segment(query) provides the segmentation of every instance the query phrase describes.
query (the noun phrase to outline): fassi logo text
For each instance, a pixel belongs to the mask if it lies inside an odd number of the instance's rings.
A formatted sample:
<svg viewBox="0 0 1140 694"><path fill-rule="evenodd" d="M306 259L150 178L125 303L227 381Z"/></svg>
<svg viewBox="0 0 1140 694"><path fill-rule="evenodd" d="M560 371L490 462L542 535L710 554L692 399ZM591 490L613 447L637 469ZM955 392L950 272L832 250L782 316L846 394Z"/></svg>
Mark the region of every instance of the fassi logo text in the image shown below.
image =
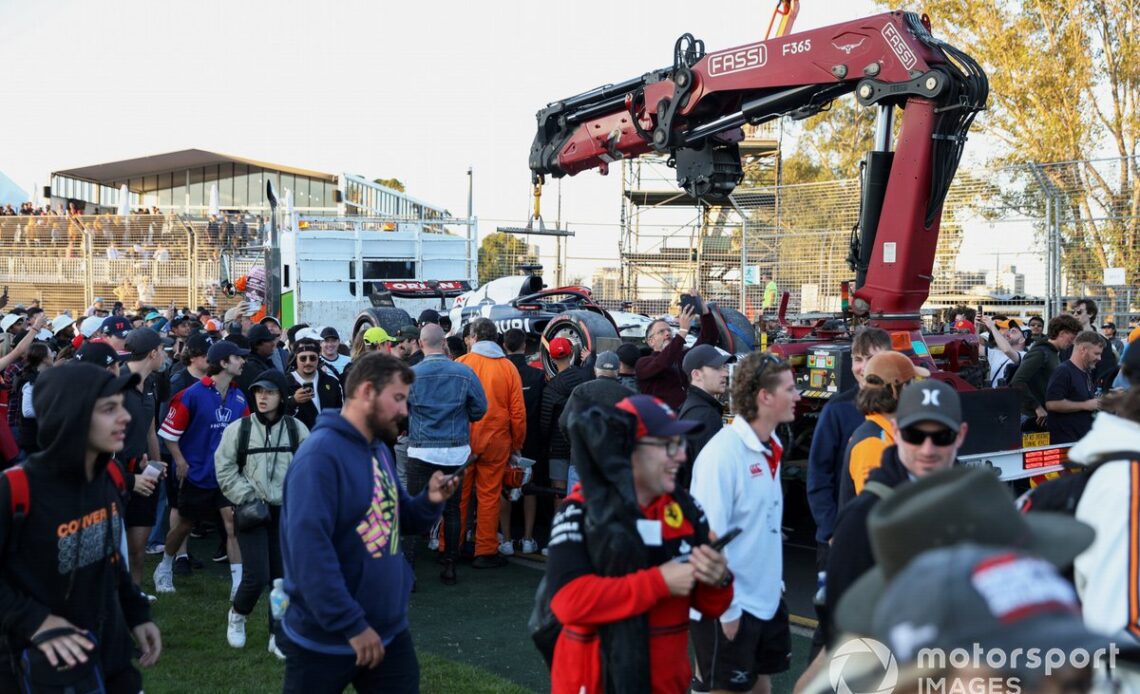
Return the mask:
<svg viewBox="0 0 1140 694"><path fill-rule="evenodd" d="M723 52L710 55L708 73L710 77L718 76L761 67L766 64L767 54L766 46L761 43L742 47Z"/></svg>

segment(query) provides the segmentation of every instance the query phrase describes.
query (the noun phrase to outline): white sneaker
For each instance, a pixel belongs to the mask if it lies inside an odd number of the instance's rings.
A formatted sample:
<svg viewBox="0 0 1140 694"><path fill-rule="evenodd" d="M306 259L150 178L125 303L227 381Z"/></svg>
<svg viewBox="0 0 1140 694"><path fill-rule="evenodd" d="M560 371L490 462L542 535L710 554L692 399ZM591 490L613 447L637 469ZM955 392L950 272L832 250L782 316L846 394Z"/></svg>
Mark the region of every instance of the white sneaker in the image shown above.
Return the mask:
<svg viewBox="0 0 1140 694"><path fill-rule="evenodd" d="M146 598L149 604L153 604L157 602L158 598L154 595L145 593L146 592L140 592L141 595Z"/></svg>
<svg viewBox="0 0 1140 694"><path fill-rule="evenodd" d="M521 545L521 553L526 554L535 554L538 550L537 542L533 539L529 538L523 538Z"/></svg>
<svg viewBox="0 0 1140 694"><path fill-rule="evenodd" d="M507 556L510 556L514 554L513 542L506 540L500 543L498 550L499 554Z"/></svg>
<svg viewBox="0 0 1140 694"><path fill-rule="evenodd" d="M172 566L165 566L160 562L154 572L153 577L155 588L157 593L175 593L175 588L173 582L173 575Z"/></svg>
<svg viewBox="0 0 1140 694"><path fill-rule="evenodd" d="M268 643L268 651L280 660L285 660L286 656L277 646L275 640L275 635L270 635Z"/></svg>
<svg viewBox="0 0 1140 694"><path fill-rule="evenodd" d="M234 612L231 608L228 614L227 641L230 646L234 648L244 648L246 641L245 624L246 626L246 616L240 615Z"/></svg>

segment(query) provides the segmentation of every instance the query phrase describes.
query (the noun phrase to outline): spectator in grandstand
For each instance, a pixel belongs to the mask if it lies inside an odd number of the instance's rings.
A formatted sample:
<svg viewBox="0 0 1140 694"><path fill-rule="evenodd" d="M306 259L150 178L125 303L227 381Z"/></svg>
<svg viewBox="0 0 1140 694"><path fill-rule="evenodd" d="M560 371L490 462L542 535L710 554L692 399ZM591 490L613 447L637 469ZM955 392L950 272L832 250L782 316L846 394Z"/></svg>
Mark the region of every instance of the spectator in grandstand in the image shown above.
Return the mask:
<svg viewBox="0 0 1140 694"><path fill-rule="evenodd" d="M558 423L574 389L591 378L591 374L587 369L573 366L574 350L572 343L566 337L557 337L549 341L547 352L557 372L544 387L540 417L540 425L543 438L547 441L548 469L551 486L563 492L568 489L571 460L570 441ZM583 362L587 356L583 353Z"/></svg>
<svg viewBox="0 0 1140 694"><path fill-rule="evenodd" d="M141 692L142 678L131 662L132 652L141 652L140 665L153 666L161 652L161 635L151 618L148 605L130 579L118 554L124 508L107 463L122 446L122 435L130 417L122 405L122 392L135 383L135 375L117 378L89 365L71 365L46 371L37 382L34 406L40 414L41 438L48 445L17 472L1 476L0 546L5 547L4 568L0 578L4 649L0 653L0 692L26 691L21 652L31 661L47 659L35 665L36 679L58 677L61 670L89 691ZM21 521L13 518L17 473L24 480L26 510ZM98 634L97 642L88 637L88 633Z"/></svg>
<svg viewBox="0 0 1140 694"><path fill-rule="evenodd" d="M882 464L871 472L863 491L841 509L837 519L826 569L825 600L826 614L839 618L835 611L840 598L856 580L875 564L868 534L868 517L872 509L895 488L913 479L920 479L956 465L957 452L967 436L967 427L962 418L960 397L952 387L939 381L927 380L911 384L902 390L897 407L889 424L895 444L884 451ZM828 643L834 635L827 624ZM851 628L845 624L839 624L846 629Z"/></svg>
<svg viewBox="0 0 1140 694"><path fill-rule="evenodd" d="M391 350L392 354L406 361L411 367L423 360L423 353L420 348L420 329L412 324L402 327L398 330Z"/></svg>
<svg viewBox="0 0 1140 694"><path fill-rule="evenodd" d="M701 422L703 426L700 432L687 438L687 460L678 472L678 483L687 488L691 480L693 463L705 445L723 426L724 407L718 399L727 389L728 363L735 360L734 356L711 345L701 345L693 348L685 356L682 366L689 379L689 385L686 398L678 413L679 419Z"/></svg>
<svg viewBox="0 0 1140 694"><path fill-rule="evenodd" d="M623 343L617 348L616 352L620 360L618 381L623 385L636 393L640 392L638 387L638 383L636 373L636 364L642 355L637 345L630 343Z"/></svg>
<svg viewBox="0 0 1140 694"><path fill-rule="evenodd" d="M915 366L909 357L898 352L885 351L872 357L865 366L863 375L864 383L856 397L856 406L866 419L852 434L845 449L843 469L845 473L840 477L839 504L840 509L861 492L870 472L882 465L885 449L895 443L894 435L889 421L897 406L902 389L917 377L928 377L930 372L924 368Z"/></svg>
<svg viewBox="0 0 1140 694"><path fill-rule="evenodd" d="M437 470L448 476L472 456L470 433L471 423L481 420L487 411L487 400L482 386L474 371L465 364L450 361L445 354L443 331L437 324L428 324L422 332L421 338L425 352L423 361L412 368L415 377L408 394L407 473L409 494L417 495L427 487L429 481ZM446 503L443 514L443 536L445 549L440 577L444 585L453 585L457 582L456 567L461 542L458 498L452 496ZM411 535L405 537L405 553L414 564L418 537Z"/></svg>
<svg viewBox="0 0 1140 694"><path fill-rule="evenodd" d="M294 390L289 399L289 413L296 417L310 429L315 426L318 414L326 409L339 409L343 403L342 388L341 383L328 367L321 366L320 361L321 348L316 341L306 339L298 342L294 350L293 363L291 374L294 383Z"/></svg>
<svg viewBox="0 0 1140 694"><path fill-rule="evenodd" d="M206 231L207 239L211 245L216 246L218 243L221 232L221 228L216 215L209 215Z"/></svg>
<svg viewBox="0 0 1140 694"><path fill-rule="evenodd" d="M222 246L228 248L233 246L235 241L235 229L232 215L226 214L223 218L221 229L220 239Z"/></svg>
<svg viewBox="0 0 1140 694"><path fill-rule="evenodd" d="M1109 321L1102 324L1101 333L1105 339L1108 347L1113 353L1118 361L1123 354L1124 342L1117 334L1116 326L1114 322Z"/></svg>
<svg viewBox="0 0 1140 694"><path fill-rule="evenodd" d="M519 373L497 343L498 332L493 322L486 318L478 318L471 325L475 341L470 352L455 360L472 368L480 381L487 399L487 414L471 427L472 454L479 456L464 475L461 500L461 525L468 519L468 504L473 489L476 499L475 557L472 568L494 568L506 565L506 559L498 553L499 543L496 536L504 474L510 457L521 450L526 434L526 413ZM461 526L461 537L465 535L465 528Z"/></svg>
<svg viewBox="0 0 1140 694"><path fill-rule="evenodd" d="M341 343L339 334L336 328L330 326L322 329L320 333L321 345L321 358L323 363L332 368L338 377L342 375L345 369L351 361L351 357L340 352Z"/></svg>
<svg viewBox="0 0 1140 694"><path fill-rule="evenodd" d="M1088 433L1092 426L1094 413L1100 410L1100 402L1092 374L1101 358L1105 344L1103 337L1092 330L1084 330L1075 337L1070 357L1058 365L1051 375L1045 393L1045 408L1048 413L1048 428L1051 444L1075 442Z"/></svg>
<svg viewBox="0 0 1140 694"><path fill-rule="evenodd" d="M248 225L245 220L244 215L238 214L240 215L235 215L236 223L234 226L234 236L237 244L241 246L245 246L249 244L250 238Z"/></svg>
<svg viewBox="0 0 1140 694"><path fill-rule="evenodd" d="M155 423L158 404L156 376L165 363L164 340L153 330L134 331L128 336L126 370L139 376L138 384L125 390L123 404L132 419L125 430L123 448L115 457L123 466L132 492L127 504L125 519L130 571L133 582L141 587L143 578L143 565L147 540L155 523L158 499L155 491L161 474L164 470ZM145 475L149 460L162 469L157 475Z"/></svg>
<svg viewBox="0 0 1140 694"><path fill-rule="evenodd" d="M233 382L240 373L248 351L230 342L221 341L212 345L207 354L207 376L174 397L159 433L174 459L176 475L181 483L178 496L178 523L171 527L162 559L154 573L155 590L161 593L174 592L173 569L175 554L185 541L195 521L214 521L220 512L229 539L228 550L231 572L231 599L241 580L241 557L234 535L232 502L226 499L218 488L214 464L214 455L226 424L249 414L246 397Z"/></svg>
<svg viewBox="0 0 1140 694"><path fill-rule="evenodd" d="M265 505L262 522L237 523L236 534L242 557L242 577L227 617L227 641L232 648L243 648L246 642L245 625L261 594L277 578L283 578L279 527L284 485L288 468L301 442L308 437L309 431L303 424L285 413L289 382L285 374L275 369L269 369L259 374L250 391L256 407L251 415L227 425L214 458L219 487L223 495L234 503L236 508L251 511L259 505ZM271 615L268 650L280 659L285 657L276 645L274 620Z"/></svg>
<svg viewBox="0 0 1140 694"><path fill-rule="evenodd" d="M547 443L541 432L541 410L543 393L546 381L544 371L527 363L526 352L527 336L521 329L513 328L503 334L503 347L508 359L516 368L519 373L527 419L526 434L521 452L522 457L545 465ZM529 554L539 551L534 537L534 528L537 510L537 497L533 494L525 494L522 499L524 522L524 532L521 544L521 552ZM510 504L504 504L507 522L500 516L500 529L504 537L504 542L510 543L511 536L510 521Z"/></svg>
<svg viewBox="0 0 1140 694"><path fill-rule="evenodd" d="M647 325L645 341L653 351L651 355L639 359L635 367L640 392L658 397L676 411L685 401L688 376L683 372L682 361L687 350L685 342L691 324L699 309L700 335L696 344L716 344L718 333L714 318L700 297L694 294L697 310L692 306L683 307L678 317L679 332L675 334L669 324L663 319L656 320Z"/></svg>
<svg viewBox="0 0 1140 694"><path fill-rule="evenodd" d="M413 580L409 566L398 550L398 533L425 533L439 517L443 505L454 492L459 482L435 471L422 494L411 498L396 479L392 454L385 442L398 434L398 421L407 416L406 399L415 377L410 368L390 355L368 354L355 364L348 382L347 401L340 413L325 413L287 472L281 521L281 536L286 590L291 598L277 644L286 655L284 692L341 691L351 682L358 692L417 692L419 671L407 621L408 599Z"/></svg>
<svg viewBox="0 0 1140 694"><path fill-rule="evenodd" d="M720 430L704 447L693 468L692 494L705 510L710 529L720 534L738 526L743 532L724 552L737 577L731 604L719 617L708 615L690 625L701 691L733 689L743 691L770 692L769 676L789 669L791 653L788 611L782 597L782 534L783 499L779 468L783 445L775 433L776 426L793 421L798 394L790 365L768 353L753 352L735 366L732 396L735 417L730 425Z"/></svg>
<svg viewBox="0 0 1140 694"><path fill-rule="evenodd" d="M611 691L683 692L690 687L689 643L684 627L692 608L708 619L716 620L729 606L733 596L733 577L722 554L706 544L716 536L711 525L687 491L676 485L675 474L686 453L683 438L701 425L679 420L662 400L637 394L618 403L616 408L633 420L623 435L612 435L613 465L628 459L628 476L613 486L629 490L620 498L645 517L637 522L653 529L638 548L645 555L639 566L617 576L604 553L608 528L586 522L591 505L606 503L592 488L573 490L555 516L546 571L551 613L563 624L552 653L551 690L557 694ZM608 630L624 626L623 639L603 636ZM629 668L634 663L642 664L642 668ZM688 561L676 560L688 553Z"/></svg>
<svg viewBox="0 0 1140 694"><path fill-rule="evenodd" d="M1009 385L1020 390L1022 399L1022 417L1023 427L1035 424L1038 431L1045 431L1048 414L1045 408L1046 391L1051 375L1058 365L1060 351L1070 347L1077 334L1081 331L1081 324L1072 316L1064 314L1052 318L1049 322L1046 338L1033 344L1015 371Z"/></svg>

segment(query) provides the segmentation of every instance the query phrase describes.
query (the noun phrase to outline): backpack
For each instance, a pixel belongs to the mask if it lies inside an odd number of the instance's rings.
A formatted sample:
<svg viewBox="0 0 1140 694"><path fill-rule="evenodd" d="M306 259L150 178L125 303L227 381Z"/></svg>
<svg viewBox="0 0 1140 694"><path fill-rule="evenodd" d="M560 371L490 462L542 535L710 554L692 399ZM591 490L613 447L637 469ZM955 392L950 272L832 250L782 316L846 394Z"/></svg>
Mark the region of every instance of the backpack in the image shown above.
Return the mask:
<svg viewBox="0 0 1140 694"><path fill-rule="evenodd" d="M1010 385L1018 369L1025 361L1028 356L1036 349L1040 347L1044 349L1043 345L1047 342L1043 340L1032 344L1028 350L1024 353L1017 363L1011 363L1005 366L1001 379L999 381L1000 385L1008 386Z"/></svg>
<svg viewBox="0 0 1140 694"><path fill-rule="evenodd" d="M1140 460L1140 451L1118 451L1100 455L1080 470L1072 474L1066 474L1039 485L1022 495L1016 502L1019 510L1023 513L1042 511L1049 511L1075 515L1076 509L1091 478L1103 464L1116 460Z"/></svg>
<svg viewBox="0 0 1140 694"><path fill-rule="evenodd" d="M22 464L4 470L3 475L8 480L10 501L9 506L9 513L12 520L11 539L11 551L16 552L21 531L30 509L30 489L26 470ZM119 494L125 494L127 490L126 480L118 466L114 464L108 464L106 468L107 472Z"/></svg>
<svg viewBox="0 0 1140 694"><path fill-rule="evenodd" d="M295 453L297 449L299 436L295 419L287 415L283 417L286 428L289 442L288 447L277 446L271 447L249 448L252 428L252 418L248 416L240 420L238 436L238 446L236 460L239 475L243 472L249 453L278 453L282 452Z"/></svg>

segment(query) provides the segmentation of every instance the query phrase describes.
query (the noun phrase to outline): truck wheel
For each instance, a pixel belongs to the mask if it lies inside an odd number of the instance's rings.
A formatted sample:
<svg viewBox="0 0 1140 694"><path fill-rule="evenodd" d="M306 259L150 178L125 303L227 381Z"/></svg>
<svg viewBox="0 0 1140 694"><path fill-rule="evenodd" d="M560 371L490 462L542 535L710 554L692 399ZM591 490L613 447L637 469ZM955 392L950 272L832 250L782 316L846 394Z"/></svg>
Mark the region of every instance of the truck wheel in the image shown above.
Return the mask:
<svg viewBox="0 0 1140 694"><path fill-rule="evenodd" d="M375 327L380 327L393 336L400 328L409 325L415 325L415 320L403 309L391 307L369 308L364 310L359 314L354 322L352 337L354 338L360 331Z"/></svg>
<svg viewBox="0 0 1140 694"><path fill-rule="evenodd" d="M542 334L542 346L541 353L543 366L548 376L554 376L558 371L548 353L548 342L557 337L566 337L574 347L574 365L580 364L579 354L583 348L588 349L595 355L602 351L615 350L622 343L614 324L600 313L586 310L572 310L559 314L548 323Z"/></svg>

